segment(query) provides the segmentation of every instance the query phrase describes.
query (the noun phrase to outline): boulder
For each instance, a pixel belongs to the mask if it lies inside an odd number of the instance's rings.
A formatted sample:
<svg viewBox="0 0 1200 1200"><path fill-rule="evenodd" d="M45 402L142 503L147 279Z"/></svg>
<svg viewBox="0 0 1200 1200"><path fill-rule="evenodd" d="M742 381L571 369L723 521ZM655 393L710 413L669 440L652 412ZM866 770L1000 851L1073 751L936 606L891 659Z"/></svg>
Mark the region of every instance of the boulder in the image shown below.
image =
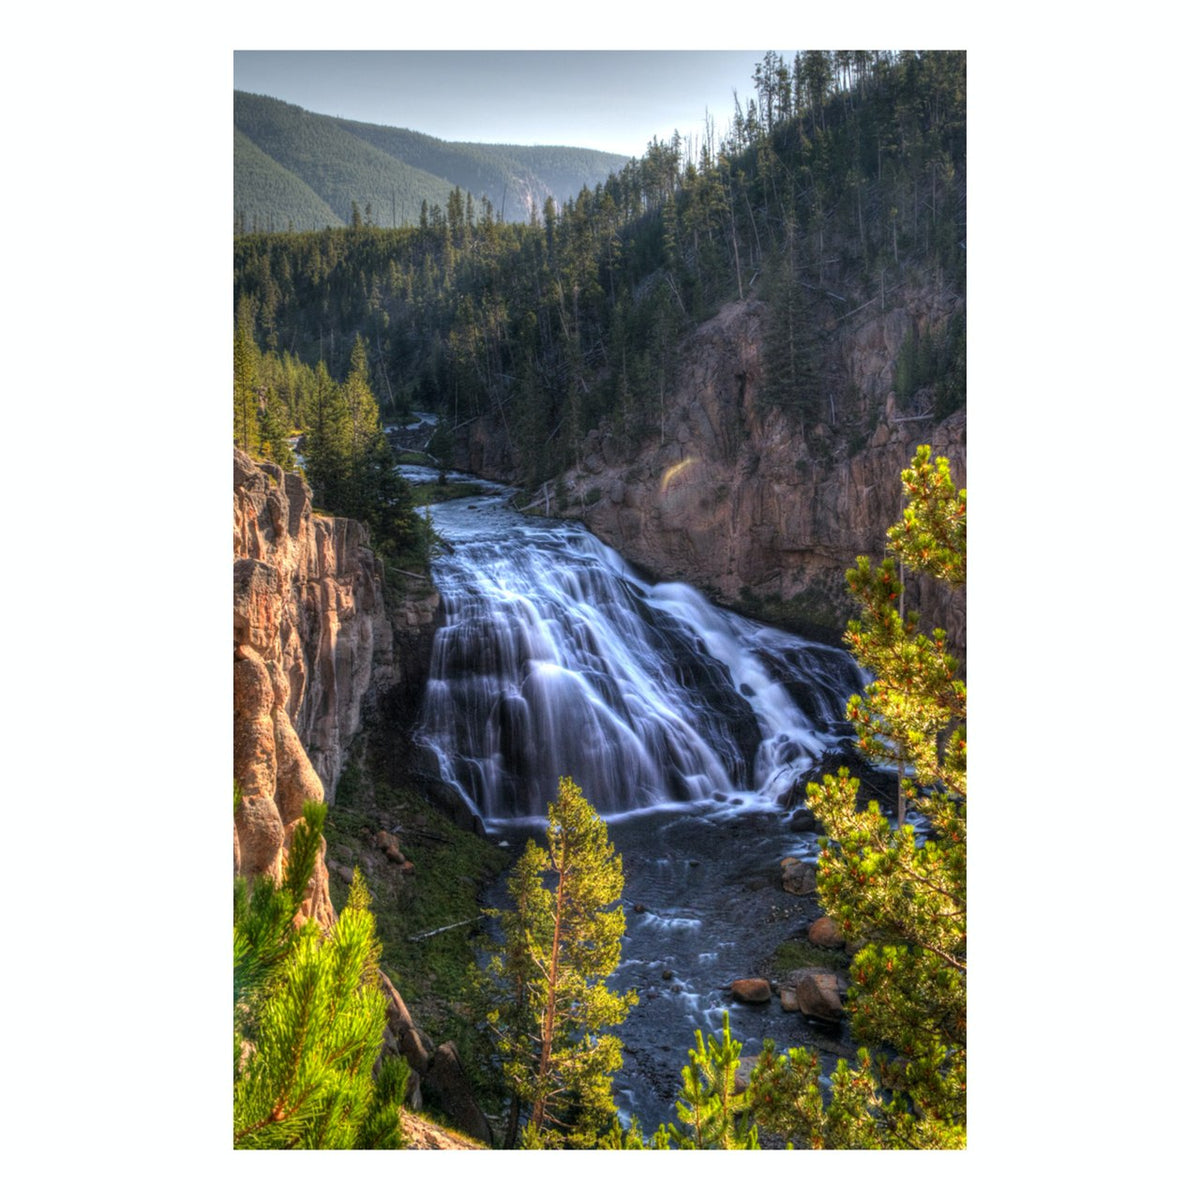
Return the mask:
<svg viewBox="0 0 1200 1200"><path fill-rule="evenodd" d="M804 806L795 810L788 819L788 828L793 832L801 833L808 832L821 832L820 827L813 813Z"/></svg>
<svg viewBox="0 0 1200 1200"><path fill-rule="evenodd" d="M385 856L392 862L403 865L406 861L405 857L401 851L396 836L384 830L379 830L375 836L375 845L384 852Z"/></svg>
<svg viewBox="0 0 1200 1200"><path fill-rule="evenodd" d="M782 860L782 886L784 891L797 896L812 894L816 891L816 869L814 864L791 857Z"/></svg>
<svg viewBox="0 0 1200 1200"><path fill-rule="evenodd" d="M379 969L380 985L387 999L387 1026L385 1043L396 1052L405 1056L416 1078L428 1070L433 1056L433 1042L415 1026L404 1001L398 990L384 971Z"/></svg>
<svg viewBox="0 0 1200 1200"><path fill-rule="evenodd" d="M728 986L735 1000L743 1003L760 1004L769 1002L771 995L771 988L768 980L760 978L746 978L735 980Z"/></svg>
<svg viewBox="0 0 1200 1200"><path fill-rule="evenodd" d="M808 939L813 945L823 948L838 949L844 947L846 942L836 921L828 915L823 915L813 922L808 931Z"/></svg>
<svg viewBox="0 0 1200 1200"><path fill-rule="evenodd" d="M735 1072L734 1091L735 1095L741 1094L748 1088L751 1075L759 1060L760 1055L742 1056Z"/></svg>
<svg viewBox="0 0 1200 1200"><path fill-rule="evenodd" d="M785 990L794 993L794 1000L788 1000L796 1005L795 1011L799 1011L807 1017L830 1022L840 1022L844 1011L840 985L836 973L817 968L804 968L791 973L781 987L781 1003Z"/></svg>

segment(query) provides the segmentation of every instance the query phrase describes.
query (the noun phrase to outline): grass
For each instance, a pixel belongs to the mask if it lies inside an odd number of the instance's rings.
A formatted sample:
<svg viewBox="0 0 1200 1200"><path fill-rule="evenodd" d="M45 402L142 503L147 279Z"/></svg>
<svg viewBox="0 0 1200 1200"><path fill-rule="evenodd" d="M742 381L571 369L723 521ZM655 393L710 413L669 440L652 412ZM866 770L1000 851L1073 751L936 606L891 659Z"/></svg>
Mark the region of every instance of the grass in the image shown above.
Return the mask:
<svg viewBox="0 0 1200 1200"><path fill-rule="evenodd" d="M361 869L369 889L382 950L381 964L398 989L417 1025L437 1043L454 1040L484 1110L496 1111L496 1081L490 1073L491 1047L478 1022L470 980L481 928L479 896L484 886L508 864L509 855L482 838L456 827L413 789L395 787L370 776L369 755L361 747L340 781L335 804L329 810L326 823L327 857L342 867ZM415 868L409 875L374 845L377 831L395 831L402 852ZM349 885L332 870L329 889L335 908L341 911ZM414 941L416 936L447 926L457 927Z"/></svg>
<svg viewBox="0 0 1200 1200"><path fill-rule="evenodd" d="M414 508L420 509L432 504L475 496L483 495L486 491L480 484L465 481L456 481L444 483L431 482L411 485L412 499Z"/></svg>
<svg viewBox="0 0 1200 1200"><path fill-rule="evenodd" d="M804 939L784 942L776 950L770 961L769 969L773 977L780 978L795 970L811 967L816 967L832 970L844 970L849 964L849 956L842 950L829 949L818 947Z"/></svg>

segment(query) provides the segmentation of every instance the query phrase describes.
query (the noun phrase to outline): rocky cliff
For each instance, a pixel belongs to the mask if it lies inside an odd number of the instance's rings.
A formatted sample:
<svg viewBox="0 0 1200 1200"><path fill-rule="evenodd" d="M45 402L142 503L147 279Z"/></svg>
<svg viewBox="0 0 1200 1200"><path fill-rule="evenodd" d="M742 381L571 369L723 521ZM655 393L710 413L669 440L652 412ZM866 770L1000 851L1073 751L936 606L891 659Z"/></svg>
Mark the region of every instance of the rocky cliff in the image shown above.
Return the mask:
<svg viewBox="0 0 1200 1200"><path fill-rule="evenodd" d="M305 801L333 797L351 745L369 709L376 706L394 722L408 720L422 688L441 600L429 581L409 576L402 596L385 590L383 565L369 547L366 528L354 520L313 514L310 491L301 478L270 463L258 464L234 450L234 773L242 795L235 812L234 863L237 873L279 875ZM489 1145L492 1132L472 1093L453 1042L438 1046L413 1022L403 998L382 969L379 980L389 1006L383 1052L405 1057L413 1071L406 1107L420 1108L424 1092L434 1097L460 1128ZM336 919L329 893L329 870L323 846L301 913L328 927ZM405 1130L423 1148L456 1147L470 1143L406 1113Z"/></svg>
<svg viewBox="0 0 1200 1200"><path fill-rule="evenodd" d="M394 619L402 630L430 628L439 598L431 588L419 589L405 608L390 617L384 603L383 567L369 547L366 529L356 521L313 514L310 491L301 477L269 464L256 464L239 449L234 452L234 773L243 795L235 817L235 869L244 874L278 873L305 800L331 797L370 698L405 675L404 656L398 656ZM324 922L332 919L325 864L319 861L307 910Z"/></svg>
<svg viewBox="0 0 1200 1200"><path fill-rule="evenodd" d="M653 576L691 582L725 604L836 637L852 613L843 577L858 555L882 556L886 531L903 510L900 475L919 443L948 458L957 486L966 487L965 412L959 411L940 423L924 415L925 398L917 396L909 411L900 411L890 390L896 361L906 334L945 320L957 302L950 294L915 292L883 311L863 311L844 326L826 330L826 358L822 375L828 386L828 414L805 428L796 412L764 401L762 349L766 306L755 299L730 304L694 332L683 354L685 365L667 402L664 426L638 445L604 427L589 434L579 466L567 474L568 514L578 516L600 537ZM933 622L945 627L960 654L965 648L965 597L910 579L909 600Z"/></svg>

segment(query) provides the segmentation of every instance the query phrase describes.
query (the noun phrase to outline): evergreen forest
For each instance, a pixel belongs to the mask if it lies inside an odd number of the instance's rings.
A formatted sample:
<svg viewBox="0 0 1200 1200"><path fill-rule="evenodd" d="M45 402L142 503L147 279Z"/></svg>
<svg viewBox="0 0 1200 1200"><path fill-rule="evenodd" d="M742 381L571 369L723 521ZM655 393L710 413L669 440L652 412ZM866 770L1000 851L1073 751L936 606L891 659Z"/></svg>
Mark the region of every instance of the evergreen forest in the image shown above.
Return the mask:
<svg viewBox="0 0 1200 1200"><path fill-rule="evenodd" d="M235 311L275 377L279 419L296 431L311 424L313 385L298 380L322 363L332 379L345 379L357 344L366 349L369 382L387 420L418 409L440 414L455 433L482 420L507 444L513 478L528 486L553 478L578 459L585 434L603 421L636 439L654 430L686 333L729 301L757 295L771 307L766 348L770 401L816 419L827 384L827 341L841 319L912 281L934 280L965 298L966 230L966 66L962 52L806 52L792 58L767 53L726 137L711 136L688 158L678 136L649 144L644 155L562 203L549 199L527 219L502 221L493 200L456 186L401 227L383 228L358 217L351 226L306 233L242 234L234 239ZM901 400L923 387L933 388L939 417L965 403L965 300L954 317L907 345L895 385Z"/></svg>

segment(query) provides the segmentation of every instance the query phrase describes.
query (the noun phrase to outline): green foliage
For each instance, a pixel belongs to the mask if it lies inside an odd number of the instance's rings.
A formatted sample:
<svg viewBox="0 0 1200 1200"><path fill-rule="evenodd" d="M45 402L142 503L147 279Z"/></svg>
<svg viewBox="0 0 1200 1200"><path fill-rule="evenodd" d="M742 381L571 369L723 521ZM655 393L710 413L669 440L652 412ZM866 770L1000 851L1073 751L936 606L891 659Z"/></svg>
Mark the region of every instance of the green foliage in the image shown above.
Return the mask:
<svg viewBox="0 0 1200 1200"><path fill-rule="evenodd" d="M957 1122L941 1120L927 1111L914 1112L909 1105L902 1075L873 1058L869 1050L861 1047L855 1067L840 1059L831 1075L827 1089L821 1085L819 1058L809 1049L789 1049L780 1055L768 1040L751 1077L749 1094L751 1107L762 1127L787 1137L790 1146L815 1149L951 1149L963 1145L963 1130Z"/></svg>
<svg viewBox="0 0 1200 1200"><path fill-rule="evenodd" d="M736 1091L736 1074L740 1060L741 1044L731 1038L728 1012L725 1012L721 1041L710 1035L706 1043L700 1031L695 1032L697 1047L689 1052L689 1065L682 1070L683 1081L676 1107L682 1128L672 1123L668 1131L670 1140L680 1149L759 1149L757 1128L748 1117L749 1093Z"/></svg>
<svg viewBox="0 0 1200 1200"><path fill-rule="evenodd" d="M306 804L302 821L297 824L282 885L262 876L251 887L244 878L236 880L234 910L234 1148L382 1148L400 1145L396 1102L403 1089L403 1074L387 1067L377 1088L371 1071L382 1045L387 1005L378 983L379 946L361 878L352 886L350 901L328 934L310 920L297 929L296 918L306 894L321 843L324 806Z"/></svg>
<svg viewBox="0 0 1200 1200"><path fill-rule="evenodd" d="M900 523L889 531L889 544L894 553L911 568L926 573L955 587L963 587L966 581L966 490L956 490L951 479L947 460L940 458L932 462L930 447L923 446L918 449L911 466L902 472L902 484L909 501Z"/></svg>
<svg viewBox="0 0 1200 1200"><path fill-rule="evenodd" d="M766 400L776 406L795 409L806 425L822 418L821 377L821 351L817 334L817 314L808 277L815 274L801 262L801 245L795 234L795 221L787 221L784 245L768 264L762 294L770 306L763 347L764 367L763 395Z"/></svg>
<svg viewBox="0 0 1200 1200"><path fill-rule="evenodd" d="M410 1074L409 1063L403 1058L391 1054L378 1059L374 1080L373 1094L356 1136L354 1145L356 1149L404 1149L404 1140L398 1119L398 1111L403 1105Z"/></svg>
<svg viewBox="0 0 1200 1200"><path fill-rule="evenodd" d="M435 482L419 484L412 488L413 503L416 507L425 508L429 505L443 503L447 501L484 495L486 490L482 485L461 480L450 482Z"/></svg>
<svg viewBox="0 0 1200 1200"><path fill-rule="evenodd" d="M610 992L604 982L618 964L625 917L619 903L623 886L621 861L608 840L606 827L573 782L564 778L548 814L547 849L530 841L508 880L513 907L499 915L502 942L490 963L484 984L492 998L488 1018L494 1031L506 1081L512 1093L509 1144L514 1142L519 1110L529 1110L520 1143L525 1148L590 1147L612 1131L615 1114L610 1079L622 1062L620 1040L604 1030L622 1022L637 996Z"/></svg>
<svg viewBox="0 0 1200 1200"><path fill-rule="evenodd" d="M885 559L877 570L863 556L847 576L851 592L861 610L861 619L849 622L846 640L856 658L874 677L864 697L852 696L846 713L857 729L861 748L875 759L913 768L917 786L943 788L956 795L966 795L966 684L959 676L959 663L947 650L945 630L935 629L930 637L919 631L919 615L914 611L902 612L897 603L904 589L897 562L958 588L966 584L966 492L954 489L946 459L930 462L930 448L924 445L901 477L909 503L900 522L888 531L889 547L896 558Z"/></svg>
<svg viewBox="0 0 1200 1200"><path fill-rule="evenodd" d="M234 1011L242 1014L243 1030L252 1034L256 1017L257 1003L263 999L263 986L289 951L294 922L304 901L320 848L326 809L320 802L310 801L303 806L302 817L294 832L282 883L278 886L268 877L261 878L252 886L244 876L235 878L234 902ZM235 784L235 807L241 804L241 788Z"/></svg>
<svg viewBox="0 0 1200 1200"><path fill-rule="evenodd" d="M963 406L966 399L966 313L960 309L951 319L923 335L917 330L910 332L903 341L897 359L893 380L893 389L900 403L908 403L921 389L932 389L934 416L941 420Z"/></svg>
<svg viewBox="0 0 1200 1200"><path fill-rule="evenodd" d="M386 781L388 766L383 756L396 752L397 740L387 737L387 721L374 730L360 762L356 752L339 782L336 801L329 811L326 828L330 857L347 866L359 865L367 871L385 971L401 990L413 1021L436 1042L455 1042L477 1098L487 1111L496 1111L503 1097L500 1081L489 1065L493 1049L482 1025L483 1013L473 1011L474 994L464 963L474 962L480 914L477 894L506 864L509 856L488 841L454 825L417 792L393 788ZM414 868L410 875L393 863L380 862L374 839L380 828L397 829L401 849ZM332 871L329 882L331 899L339 910L348 901L348 886ZM435 936L424 936L432 930L443 930Z"/></svg>
<svg viewBox="0 0 1200 1200"><path fill-rule="evenodd" d="M817 967L829 970L843 969L848 961L846 953L842 950L817 947L808 941L807 937L803 937L798 940L784 942L776 949L771 960L771 972L773 977L779 977L802 968Z"/></svg>
<svg viewBox="0 0 1200 1200"><path fill-rule="evenodd" d="M624 1150L669 1149L669 1136L664 1128L660 1126L647 1144L636 1116L632 1116L628 1127L624 1127L615 1118L609 1129L597 1139L595 1149L606 1150Z"/></svg>
<svg viewBox="0 0 1200 1200"><path fill-rule="evenodd" d="M899 611L902 584L892 558L875 569L863 559L847 576L863 617L850 623L847 639L857 658L875 676L864 697L851 697L847 711L866 753L902 767L904 800L928 819L931 834L920 844L901 807L895 828L873 802L864 809L857 802L858 783L844 770L809 787L809 806L827 830L818 866L818 891L824 908L838 921L849 943L863 942L851 965L850 1007L854 1034L862 1041L891 1050L864 1056L855 1070L839 1067L831 1106L820 1112L812 1090L811 1065L789 1057L791 1075L772 1079L790 1095L789 1134L809 1143L947 1147L966 1143L966 689L939 629L930 638L918 631L916 613ZM966 494L954 489L945 459L931 460L929 447L921 447L902 478L910 502L900 522L888 532L889 548L902 564L961 588L966 574ZM765 1128L783 1119L775 1111L758 1115Z"/></svg>
<svg viewBox="0 0 1200 1200"><path fill-rule="evenodd" d="M918 632L916 613L899 611L902 585L893 559L873 570L864 558L847 577L863 616L849 625L847 641L875 678L864 697L852 697L847 710L864 750L908 769L903 787L909 804L927 817L931 833L920 844L902 809L895 827L872 801L865 809L858 804L858 783L845 769L808 788L808 804L829 834L822 838L817 882L820 899L855 951L848 1002L854 1036L864 1044L855 1066L840 1060L825 1086L819 1058L810 1050L792 1048L781 1053L765 1042L743 1103L761 1128L795 1145L814 1148L961 1148L966 1143L966 690L939 630L930 638ZM910 505L888 534L889 548L904 565L961 588L966 577L966 494L954 488L946 462L923 445L901 477ZM727 1126L722 1091L737 1065L726 1027L724 1043L692 1051L679 1115L695 1130L689 1141L710 1145Z"/></svg>
<svg viewBox="0 0 1200 1200"><path fill-rule="evenodd" d="M291 471L296 465L286 436L293 425L304 428L305 473L314 492L314 506L332 514L357 519L368 525L376 553L405 567L424 568L434 541L429 525L416 514L409 485L395 470L395 459L381 426L379 408L371 383L371 370L364 338L354 338L346 379L336 384L322 361L312 370L291 355L259 350L254 340L253 303L245 295L239 300L234 342L234 441L258 460L270 460Z"/></svg>
<svg viewBox="0 0 1200 1200"><path fill-rule="evenodd" d="M244 295L238 302L233 345L234 399L234 431L235 443L248 453L254 453L259 443L258 424L258 352L254 337L254 306L249 296Z"/></svg>
<svg viewBox="0 0 1200 1200"><path fill-rule="evenodd" d="M341 223L340 219L329 206L307 183L277 162L240 129L234 129L234 197L235 231L242 234L257 230L317 229Z"/></svg>

